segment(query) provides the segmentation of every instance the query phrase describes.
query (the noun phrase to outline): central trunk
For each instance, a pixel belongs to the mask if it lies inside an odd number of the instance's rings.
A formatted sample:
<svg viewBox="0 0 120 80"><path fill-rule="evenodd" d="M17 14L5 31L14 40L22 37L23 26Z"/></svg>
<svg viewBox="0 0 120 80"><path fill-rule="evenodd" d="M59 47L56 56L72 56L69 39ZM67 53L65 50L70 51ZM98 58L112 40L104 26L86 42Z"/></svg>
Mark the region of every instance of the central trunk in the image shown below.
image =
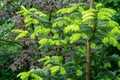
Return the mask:
<svg viewBox="0 0 120 80"><path fill-rule="evenodd" d="M87 61L86 68L86 80L90 80L90 59L91 51L90 44L90 40L88 39L86 44L87 50L86 63Z"/></svg>

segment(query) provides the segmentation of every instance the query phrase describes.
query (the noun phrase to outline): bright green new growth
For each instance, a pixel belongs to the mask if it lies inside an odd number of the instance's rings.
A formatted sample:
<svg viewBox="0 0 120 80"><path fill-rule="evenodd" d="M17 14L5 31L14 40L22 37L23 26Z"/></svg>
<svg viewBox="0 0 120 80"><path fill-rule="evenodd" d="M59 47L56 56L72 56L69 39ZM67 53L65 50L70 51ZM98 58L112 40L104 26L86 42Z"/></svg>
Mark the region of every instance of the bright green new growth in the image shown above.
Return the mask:
<svg viewBox="0 0 120 80"><path fill-rule="evenodd" d="M19 33L19 34L16 38L15 40L17 40L24 37L28 34L28 31L17 29L13 30L11 31L15 33Z"/></svg>

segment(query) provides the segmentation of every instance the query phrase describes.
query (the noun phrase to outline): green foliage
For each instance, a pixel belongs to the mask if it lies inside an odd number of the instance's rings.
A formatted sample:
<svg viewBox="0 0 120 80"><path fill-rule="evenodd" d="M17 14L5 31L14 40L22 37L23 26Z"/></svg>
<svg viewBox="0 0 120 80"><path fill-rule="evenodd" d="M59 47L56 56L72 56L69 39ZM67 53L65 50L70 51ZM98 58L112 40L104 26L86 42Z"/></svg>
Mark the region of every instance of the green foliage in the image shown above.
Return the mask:
<svg viewBox="0 0 120 80"><path fill-rule="evenodd" d="M70 24L72 25L67 25L69 26L65 27L64 32L67 33L71 31L73 32L81 30L80 29L80 27L79 26L75 24Z"/></svg>
<svg viewBox="0 0 120 80"><path fill-rule="evenodd" d="M70 71L66 69L70 67L72 67L70 68L75 67L76 69L76 76L81 76L82 75L82 71L81 68L78 67L77 69L77 66L76 67L75 63L71 63L67 64L69 63L63 64L63 58L60 56L53 56L51 57L47 56L45 57L40 59L39 62L40 62L44 61L44 64L47 65L43 67L45 68L33 69L27 72L23 72L19 74L18 73L18 77L19 77L23 80L25 80L29 78L30 79L37 79L38 77L37 76L39 76L40 80L45 79L56 79L60 77L59 76L63 77L62 79L64 78L65 79L67 78L63 76L67 75L66 76L68 75L66 74ZM33 77L32 74L37 75L35 76L37 77ZM58 76L58 77L54 77L56 76L58 75ZM72 64L71 66L69 65Z"/></svg>
<svg viewBox="0 0 120 80"><path fill-rule="evenodd" d="M50 34L50 29L48 28L46 28L42 26L36 26L35 31L34 29L34 33L32 33L30 37L34 39L35 39L35 36L39 35L37 34L48 35L49 32Z"/></svg>
<svg viewBox="0 0 120 80"><path fill-rule="evenodd" d="M77 9L77 6L72 6L74 7L60 9L57 13L60 14L58 13L63 14L67 14L72 12Z"/></svg>
<svg viewBox="0 0 120 80"><path fill-rule="evenodd" d="M48 56L44 57L46 58L41 58L39 61L39 62L44 61L46 62L44 64L47 66L41 69L34 69L27 72L23 72L19 74L18 73L18 77L19 77L23 80L27 80L30 76L30 80L32 78L36 80L36 79L39 80L43 80L40 76L44 77L43 76L43 74L45 79L45 76L52 76L50 77L54 76L59 72L60 75L65 75L66 73L66 71L62 65L63 58L60 56L52 56L51 58ZM38 72L41 72L41 76L40 73L39 73L39 77L38 74L35 72L37 71ZM59 66L54 66L54 64L58 64L57 65L59 64ZM47 73L49 70L51 74L47 74Z"/></svg>
<svg viewBox="0 0 120 80"><path fill-rule="evenodd" d="M45 64L53 63L56 64L62 64L63 58L60 56L52 56L51 58L48 56L46 56L46 57L39 60L39 62L44 61L45 59Z"/></svg>
<svg viewBox="0 0 120 80"><path fill-rule="evenodd" d="M41 77L33 73L32 74L33 70L29 70L31 71L25 72L20 73L16 76L19 77L23 80L33 79L36 80L43 80Z"/></svg>
<svg viewBox="0 0 120 80"><path fill-rule="evenodd" d="M106 7L110 8L115 9L118 13L115 14L113 18L113 19L119 23L120 19L119 16L120 18L120 8L118 6L120 5L120 1L118 0L96 0L96 2L100 2L103 3L104 7Z"/></svg>
<svg viewBox="0 0 120 80"><path fill-rule="evenodd" d="M60 70L59 74L62 75L66 74L66 71L63 67L59 66L55 66L51 68L50 69L52 77L54 75Z"/></svg>
<svg viewBox="0 0 120 80"><path fill-rule="evenodd" d="M16 24L11 22L12 21L10 21L6 19L1 19L0 22L0 39L6 39L7 40L12 38L11 34L10 36L11 33L10 33L13 28L14 28Z"/></svg>
<svg viewBox="0 0 120 80"><path fill-rule="evenodd" d="M5 44L1 43L0 46L0 76L1 74L0 80L10 80L15 79L19 80L20 79L15 76L22 71L24 70L12 71L10 68L10 66L14 60L13 59L16 54L17 56L16 57L20 55L18 54L19 52L17 46L13 45ZM16 49L17 51L18 53L16 53Z"/></svg>
<svg viewBox="0 0 120 80"><path fill-rule="evenodd" d="M106 60L104 62L100 61L106 57L104 53L103 55L105 56L101 56L102 52L100 52L103 45L111 45L120 49L120 45L118 41L118 36L120 35L119 24L113 20L112 21L112 16L118 13L114 10L109 8L104 8L103 9L102 4L97 4L95 8L96 9L89 9L85 10L80 6L73 6L69 8L64 8L57 11L59 18L57 18L52 21L48 21L46 20L48 16L48 15L42 13L33 8L29 10L22 6L22 10L18 12L22 14L25 18L25 20L26 26L29 26L33 24L35 27L34 32L30 33L28 32L25 35L24 30L20 30L16 31L21 33L20 34L17 38L18 39L23 37L28 33L29 33L30 37L33 38L38 37L41 51L45 53L49 52L50 54L51 55L44 54L46 55L45 57L40 59L39 62L44 63L44 67L42 68L37 69L28 71L29 72L24 72L19 74L18 77L21 77L22 80L27 79L32 76L29 74L34 74L34 79L52 79L69 80L73 79L74 80L85 79L85 70L83 70L85 67L85 61L86 45L88 38L90 41L90 43L92 43L90 47L92 51L92 61L91 66L93 66L92 74L92 79L94 80L98 79L103 80L109 80L114 78L116 74L116 72L108 71L108 67L109 68L113 67L112 66L111 62ZM61 49L63 46L67 48L63 50L61 50ZM99 74L96 70L101 71L100 73ZM106 73L102 72L103 70L106 70ZM35 14L39 12L39 15ZM29 31L29 27L27 27L28 31ZM101 65L102 67L104 69L101 69ZM46 24L50 24L48 25L50 26L46 25ZM43 23L45 23L45 24L44 26ZM68 54L68 56L65 55ZM98 62L95 61L97 60ZM77 75L72 75L75 74Z"/></svg>
<svg viewBox="0 0 120 80"><path fill-rule="evenodd" d="M95 14L95 9L89 9L91 10L86 10L83 12L82 13L83 17L81 18L83 19L82 22L84 22L88 23L88 20L93 19L94 19L94 14L95 16L94 12Z"/></svg>
<svg viewBox="0 0 120 80"><path fill-rule="evenodd" d="M104 8L100 9L100 11L98 13L98 19L103 20L109 20L107 21L111 20L111 17L117 12L114 10L106 8Z"/></svg>
<svg viewBox="0 0 120 80"><path fill-rule="evenodd" d="M81 70L77 70L76 73L77 76L81 76L82 75L82 71Z"/></svg>
<svg viewBox="0 0 120 80"><path fill-rule="evenodd" d="M79 40L79 38L87 39L87 34L86 36L83 32L82 34L80 33L75 33L76 34L72 34L70 37L70 43L73 43Z"/></svg>
<svg viewBox="0 0 120 80"><path fill-rule="evenodd" d="M17 30L12 30L12 32L16 33L20 33L16 38L15 40L17 40L26 36L28 32L28 31L21 30L19 29L15 29Z"/></svg>

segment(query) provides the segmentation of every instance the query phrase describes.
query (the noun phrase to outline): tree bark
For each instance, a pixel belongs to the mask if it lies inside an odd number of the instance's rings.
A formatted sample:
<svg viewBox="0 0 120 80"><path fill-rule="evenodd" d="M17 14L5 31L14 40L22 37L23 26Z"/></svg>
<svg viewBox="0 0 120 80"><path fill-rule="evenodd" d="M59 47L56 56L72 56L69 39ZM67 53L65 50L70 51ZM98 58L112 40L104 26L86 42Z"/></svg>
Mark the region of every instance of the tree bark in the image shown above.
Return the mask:
<svg viewBox="0 0 120 80"><path fill-rule="evenodd" d="M86 65L86 80L90 80L90 59L91 51L90 44L90 40L88 38L86 44L87 49L87 53L86 60L87 64Z"/></svg>
<svg viewBox="0 0 120 80"><path fill-rule="evenodd" d="M92 9L93 8L93 4L94 0L89 0L89 6L90 4L89 8Z"/></svg>
<svg viewBox="0 0 120 80"><path fill-rule="evenodd" d="M90 40L92 39L87 39L86 46L87 50L86 48L87 52L86 59L87 64L86 62L86 80L90 80L90 73L91 71L90 70L91 58L90 59L91 53L91 45ZM89 0L89 8L92 9L93 8L93 4L94 0ZM92 20L89 20L88 25L91 25ZM91 37L90 36L90 38L91 38Z"/></svg>

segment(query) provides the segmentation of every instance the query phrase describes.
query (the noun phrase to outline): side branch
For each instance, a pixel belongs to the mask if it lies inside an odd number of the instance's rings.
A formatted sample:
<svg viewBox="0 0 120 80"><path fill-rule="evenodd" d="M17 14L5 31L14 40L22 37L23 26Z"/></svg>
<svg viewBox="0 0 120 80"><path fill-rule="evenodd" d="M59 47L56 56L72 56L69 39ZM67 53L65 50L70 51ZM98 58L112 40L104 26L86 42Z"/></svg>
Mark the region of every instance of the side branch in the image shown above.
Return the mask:
<svg viewBox="0 0 120 80"><path fill-rule="evenodd" d="M22 47L24 46L18 42L10 41L2 39L0 39L0 42L5 42L11 44L17 44L21 46Z"/></svg>

